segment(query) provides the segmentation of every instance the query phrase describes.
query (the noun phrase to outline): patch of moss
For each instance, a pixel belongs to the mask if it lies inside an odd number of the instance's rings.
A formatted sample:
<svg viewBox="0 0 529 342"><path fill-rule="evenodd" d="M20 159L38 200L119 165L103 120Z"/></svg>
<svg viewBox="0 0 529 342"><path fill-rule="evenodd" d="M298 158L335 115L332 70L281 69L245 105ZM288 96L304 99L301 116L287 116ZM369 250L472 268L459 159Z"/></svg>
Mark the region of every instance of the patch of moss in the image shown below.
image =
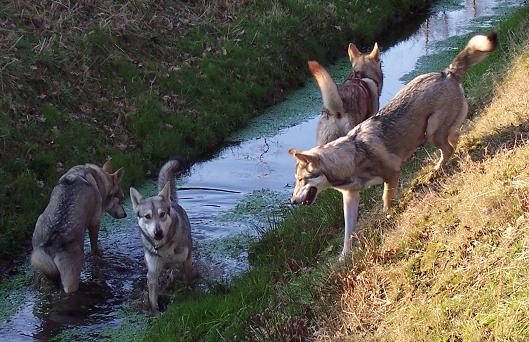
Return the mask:
<svg viewBox="0 0 529 342"><path fill-rule="evenodd" d="M13 314L19 309L23 302L27 288L31 284L32 272L28 269L24 271L6 281L0 282L0 324L2 325L6 323Z"/></svg>
<svg viewBox="0 0 529 342"><path fill-rule="evenodd" d="M242 222L249 224L259 225L268 222L281 216L289 205L288 202L288 194L268 189L262 189L260 190L256 190L246 195L238 202L234 208L217 216L215 219L220 222Z"/></svg>

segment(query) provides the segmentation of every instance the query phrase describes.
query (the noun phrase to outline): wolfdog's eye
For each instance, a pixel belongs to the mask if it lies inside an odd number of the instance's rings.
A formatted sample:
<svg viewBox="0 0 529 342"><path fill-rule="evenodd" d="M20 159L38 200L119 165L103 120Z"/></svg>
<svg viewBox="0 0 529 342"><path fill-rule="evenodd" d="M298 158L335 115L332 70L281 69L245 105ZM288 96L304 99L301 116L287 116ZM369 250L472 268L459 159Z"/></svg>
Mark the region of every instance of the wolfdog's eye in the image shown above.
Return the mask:
<svg viewBox="0 0 529 342"><path fill-rule="evenodd" d="M151 214L147 214L143 217L146 219L151 219Z"/></svg>
<svg viewBox="0 0 529 342"><path fill-rule="evenodd" d="M160 212L159 216L161 217L159 218L164 218L166 214L165 212Z"/></svg>

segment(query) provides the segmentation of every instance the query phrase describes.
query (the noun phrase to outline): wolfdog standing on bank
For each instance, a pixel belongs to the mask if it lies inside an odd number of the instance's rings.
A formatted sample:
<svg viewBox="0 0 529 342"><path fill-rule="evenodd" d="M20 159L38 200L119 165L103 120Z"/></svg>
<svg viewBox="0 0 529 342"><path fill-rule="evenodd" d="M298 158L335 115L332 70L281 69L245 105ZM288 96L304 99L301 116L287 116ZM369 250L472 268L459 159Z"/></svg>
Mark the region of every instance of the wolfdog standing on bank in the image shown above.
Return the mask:
<svg viewBox="0 0 529 342"><path fill-rule="evenodd" d="M351 253L351 238L356 227L360 190L384 182L384 211L389 208L397 186L402 163L412 155L423 142L428 141L440 149L441 157L435 168L437 172L453 153L459 138L461 126L467 115L468 107L460 82L461 78L470 67L480 61L496 47L496 33L492 32L488 36L478 35L473 37L447 68L440 72L434 72L418 76L408 84L376 115L361 123L350 131L346 136L321 146L305 151L290 149L289 154L296 158L296 183L291 202L310 205L322 190L333 188L342 192L345 224L345 237L341 256L342 260Z"/></svg>
<svg viewBox="0 0 529 342"><path fill-rule="evenodd" d="M376 42L370 54L362 55L355 45L351 43L348 49L349 58L352 64L352 72L343 84L337 85L323 66L313 60L308 62L309 68L321 91L323 102L323 107L317 128L317 145L322 145L345 135L355 126L377 112L379 108L379 97L382 91L383 77L378 46Z"/></svg>

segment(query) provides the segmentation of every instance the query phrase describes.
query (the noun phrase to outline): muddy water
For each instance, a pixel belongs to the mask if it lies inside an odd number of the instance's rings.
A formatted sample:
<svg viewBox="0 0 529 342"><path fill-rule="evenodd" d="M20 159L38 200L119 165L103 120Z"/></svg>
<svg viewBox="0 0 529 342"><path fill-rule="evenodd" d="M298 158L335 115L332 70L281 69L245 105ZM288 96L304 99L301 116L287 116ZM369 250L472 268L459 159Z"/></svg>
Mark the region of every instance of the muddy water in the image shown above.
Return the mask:
<svg viewBox="0 0 529 342"><path fill-rule="evenodd" d="M181 204L187 211L192 223L196 263L203 277L195 287L202 290L217 281L225 281L248 269L247 245L270 221L280 216L281 208L287 205L293 180L293 161L286 152L291 147L306 149L314 145L317 119L321 106L320 94L314 83L309 79L305 87L294 92L282 103L272 108L228 139L226 147L210 160L196 164L179 178ZM29 269L0 288L10 293L0 309L0 341L47 340L56 336L63 340L97 339L107 336L116 337L113 330L128 325L132 331L140 329L146 318L140 311L145 284L145 269L139 233L128 202L128 218L119 221L105 218L100 239L104 259L98 260L88 257L85 264L80 291L72 295L66 295L51 288L45 288L37 291L29 283ZM382 44L383 51L384 87L380 103L385 104L401 88L408 73L415 68L420 57L438 52L448 38L474 31L483 32L505 12L517 5L520 1L469 0L442 2L434 8L433 13L408 37L388 49L389 43ZM350 64L345 58L329 69L336 80L343 80L350 71ZM149 196L155 193L154 182L147 182L139 191ZM435 70L445 65L439 65L428 70Z"/></svg>

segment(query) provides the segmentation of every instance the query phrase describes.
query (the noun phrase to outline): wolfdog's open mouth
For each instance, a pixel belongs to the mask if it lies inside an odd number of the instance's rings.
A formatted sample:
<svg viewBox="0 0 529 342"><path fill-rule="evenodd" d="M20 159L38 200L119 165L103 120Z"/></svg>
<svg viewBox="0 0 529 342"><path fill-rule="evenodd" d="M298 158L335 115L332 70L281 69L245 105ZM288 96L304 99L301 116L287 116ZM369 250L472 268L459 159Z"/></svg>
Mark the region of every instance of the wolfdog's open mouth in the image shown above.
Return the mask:
<svg viewBox="0 0 529 342"><path fill-rule="evenodd" d="M302 205L310 205L314 200L316 196L317 192L317 188L315 187L310 187L308 191L307 195L303 201L302 200Z"/></svg>

